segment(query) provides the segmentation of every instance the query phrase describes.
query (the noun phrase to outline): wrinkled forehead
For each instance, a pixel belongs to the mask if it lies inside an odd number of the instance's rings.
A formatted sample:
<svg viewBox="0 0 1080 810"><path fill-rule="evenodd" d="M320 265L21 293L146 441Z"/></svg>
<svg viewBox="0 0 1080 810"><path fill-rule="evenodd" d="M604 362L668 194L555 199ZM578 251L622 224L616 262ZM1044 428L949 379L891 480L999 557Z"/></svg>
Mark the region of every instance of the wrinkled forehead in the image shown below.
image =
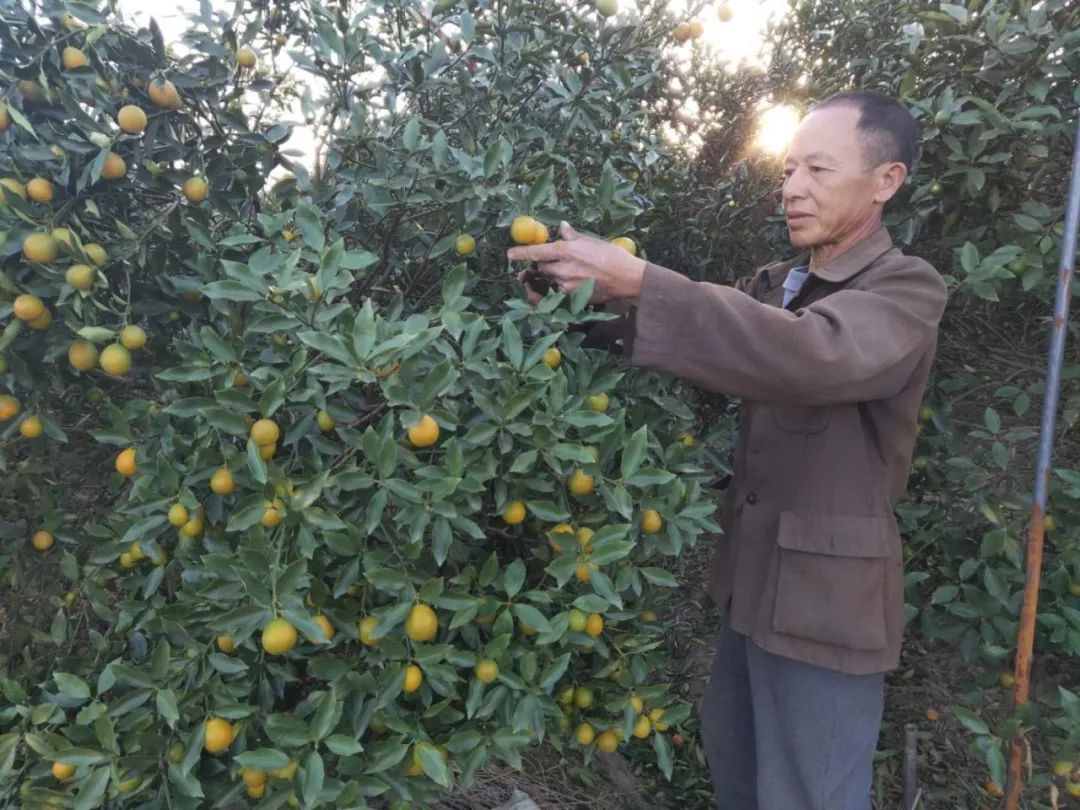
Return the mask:
<svg viewBox="0 0 1080 810"><path fill-rule="evenodd" d="M863 146L858 129L861 113L855 106L845 104L833 106L811 112L803 118L795 130L788 151L788 158L800 162L812 157L827 158L837 163L861 163L863 156Z"/></svg>

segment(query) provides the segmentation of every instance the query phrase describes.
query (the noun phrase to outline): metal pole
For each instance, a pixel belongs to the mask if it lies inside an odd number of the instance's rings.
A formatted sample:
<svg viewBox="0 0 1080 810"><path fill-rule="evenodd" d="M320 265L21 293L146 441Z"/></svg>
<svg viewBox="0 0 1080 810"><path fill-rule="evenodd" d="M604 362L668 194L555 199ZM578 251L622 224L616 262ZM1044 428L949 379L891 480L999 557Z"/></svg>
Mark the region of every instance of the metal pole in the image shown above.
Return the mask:
<svg viewBox="0 0 1080 810"><path fill-rule="evenodd" d="M914 723L905 724L905 734L903 772L903 803L902 810L915 810L917 799L917 728Z"/></svg>
<svg viewBox="0 0 1080 810"><path fill-rule="evenodd" d="M1066 337L1070 294L1077 247L1077 235L1080 228L1080 120L1078 120L1066 210L1061 266L1059 271L1046 379L1046 385L1034 496L1027 534L1024 590L1018 631L1013 698L1015 708L1027 703L1029 696L1033 646L1041 571L1049 481ZM1022 767L1025 757L1026 742L1022 730L1011 744L1005 803L1006 810L1018 810L1022 783Z"/></svg>

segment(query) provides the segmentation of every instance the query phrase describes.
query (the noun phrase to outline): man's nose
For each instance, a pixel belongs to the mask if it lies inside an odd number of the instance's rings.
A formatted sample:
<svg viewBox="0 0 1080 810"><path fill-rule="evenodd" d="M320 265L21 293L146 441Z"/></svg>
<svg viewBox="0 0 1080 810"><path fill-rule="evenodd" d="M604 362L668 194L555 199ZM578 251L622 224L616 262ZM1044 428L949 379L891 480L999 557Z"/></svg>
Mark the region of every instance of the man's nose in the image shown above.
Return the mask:
<svg viewBox="0 0 1080 810"><path fill-rule="evenodd" d="M782 197L784 201L800 199L805 196L805 189L804 174L797 169L788 175L783 184L782 189Z"/></svg>

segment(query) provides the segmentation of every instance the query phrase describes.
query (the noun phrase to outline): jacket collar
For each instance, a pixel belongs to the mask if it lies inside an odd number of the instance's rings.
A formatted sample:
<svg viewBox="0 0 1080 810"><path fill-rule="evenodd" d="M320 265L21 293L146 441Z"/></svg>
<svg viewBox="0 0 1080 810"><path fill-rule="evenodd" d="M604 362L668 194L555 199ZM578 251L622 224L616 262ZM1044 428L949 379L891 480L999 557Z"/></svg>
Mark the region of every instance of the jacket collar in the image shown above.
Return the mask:
<svg viewBox="0 0 1080 810"><path fill-rule="evenodd" d="M843 253L835 257L824 266L812 271L812 275L831 283L843 283L867 267L893 247L893 243L887 230L883 225ZM789 270L794 267L807 266L809 262L809 253L802 253L793 259L775 264L768 271L770 289L781 286Z"/></svg>

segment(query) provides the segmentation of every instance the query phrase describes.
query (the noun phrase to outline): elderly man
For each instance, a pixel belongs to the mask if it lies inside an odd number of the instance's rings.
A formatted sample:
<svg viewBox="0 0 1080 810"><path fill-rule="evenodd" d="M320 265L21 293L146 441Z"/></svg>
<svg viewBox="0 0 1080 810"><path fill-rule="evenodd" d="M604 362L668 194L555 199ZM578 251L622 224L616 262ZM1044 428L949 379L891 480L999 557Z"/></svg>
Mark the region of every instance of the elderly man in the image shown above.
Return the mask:
<svg viewBox="0 0 1080 810"><path fill-rule="evenodd" d="M701 717L703 738L720 810L866 810L870 805L873 759L883 711L884 673L898 664L903 624L902 556L893 507L905 490L921 402L933 357L947 290L935 268L896 249L882 223L883 209L905 183L917 150L917 128L908 111L894 99L873 92L858 91L832 95L801 121L785 161L782 198L791 242L803 255L763 267L731 288L693 281L563 225L558 243L510 249L510 259L537 261L547 280L565 292L593 279L595 302L621 301L632 307L624 354L631 364L671 374L692 384L742 399L739 438L712 568L710 594L727 612Z"/></svg>

